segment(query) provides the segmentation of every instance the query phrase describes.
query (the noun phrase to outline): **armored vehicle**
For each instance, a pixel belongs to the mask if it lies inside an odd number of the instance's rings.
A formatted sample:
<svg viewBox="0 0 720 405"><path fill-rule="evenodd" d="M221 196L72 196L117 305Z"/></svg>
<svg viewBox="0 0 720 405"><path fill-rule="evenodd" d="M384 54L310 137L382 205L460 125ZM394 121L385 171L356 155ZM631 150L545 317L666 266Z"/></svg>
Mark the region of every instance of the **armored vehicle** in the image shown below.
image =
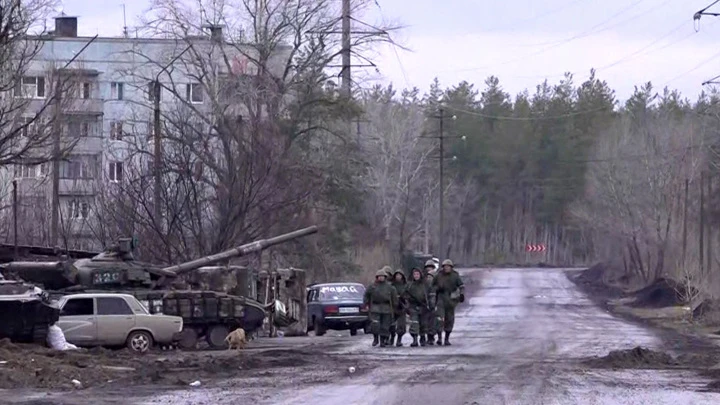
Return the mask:
<svg viewBox="0 0 720 405"><path fill-rule="evenodd" d="M35 343L44 344L46 339L49 326L57 322L59 315L59 309L51 303L48 294L36 286L19 281L4 280L0 276L0 338L8 338L14 342Z"/></svg>
<svg viewBox="0 0 720 405"><path fill-rule="evenodd" d="M224 339L229 332L239 327L250 333L261 327L268 311L274 311L274 303L265 305L253 299L219 292L179 289L173 283L179 276L200 268L233 258L260 251L269 247L317 232L317 227L313 226L268 239L260 240L188 262L162 268L135 260L132 253L136 245L132 239L121 239L117 245L91 258L82 258L74 261L32 262L16 261L0 265L0 269L6 274L13 274L26 281L42 284L53 296L82 292L119 292L132 294L145 305L151 313L160 313L182 317L184 326L179 344L181 348L194 348L199 338L204 337L212 348L225 348ZM278 314L277 319L286 321L285 314Z"/></svg>
<svg viewBox="0 0 720 405"><path fill-rule="evenodd" d="M407 251L403 254L402 261L402 267L406 274L406 278L409 280L411 279L411 275L412 269L416 267L420 269L423 269L427 260L431 260L435 257L431 254L424 253L418 252Z"/></svg>

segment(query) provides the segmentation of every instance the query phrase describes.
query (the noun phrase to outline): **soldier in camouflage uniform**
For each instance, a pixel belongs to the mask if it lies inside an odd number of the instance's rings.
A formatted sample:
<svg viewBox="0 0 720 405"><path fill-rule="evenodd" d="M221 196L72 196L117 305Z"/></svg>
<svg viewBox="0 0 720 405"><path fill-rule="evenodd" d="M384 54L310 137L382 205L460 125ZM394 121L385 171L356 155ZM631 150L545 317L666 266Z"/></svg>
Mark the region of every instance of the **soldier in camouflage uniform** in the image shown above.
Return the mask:
<svg viewBox="0 0 720 405"><path fill-rule="evenodd" d="M386 279L387 272L384 270L377 270L375 282L367 288L364 297L364 304L369 307L369 315L371 322L371 326L374 339L372 345L376 347L379 343L381 347L387 346L390 334L390 326L392 323L393 313L398 301L397 292Z"/></svg>
<svg viewBox="0 0 720 405"><path fill-rule="evenodd" d="M459 274L454 270L454 266L451 260L447 259L442 262L442 269L434 279L432 284L437 293L438 307L438 311L445 333L444 346L450 346L449 337L454 325L455 315L455 307L460 303L464 302L464 284ZM442 344L439 339L438 344Z"/></svg>
<svg viewBox="0 0 720 405"><path fill-rule="evenodd" d="M434 345L435 337L439 330L439 323L437 307L438 301L436 298L436 292L433 284L434 278L432 272L426 274L426 284L428 288L430 298L428 301L428 306L424 311L423 317L426 328L425 328L427 339L426 341L428 345ZM421 339L421 345L424 339L425 341L425 335Z"/></svg>
<svg viewBox="0 0 720 405"><path fill-rule="evenodd" d="M436 269L435 264L432 260L427 260L429 261L426 261L424 269L424 275L426 276L429 274L434 274Z"/></svg>
<svg viewBox="0 0 720 405"><path fill-rule="evenodd" d="M390 344L392 345L397 334L396 347L402 347L402 336L406 333L407 327L407 316L406 312L407 306L404 294L407 284L404 272L399 269L395 271L392 283L393 287L396 289L398 297L398 305L395 310L394 315L394 319L390 334Z"/></svg>
<svg viewBox="0 0 720 405"><path fill-rule="evenodd" d="M410 331L413 341L410 346L413 347L418 347L418 335L420 335L420 346L426 346L426 339L425 335L427 331L426 313L429 312L431 301L435 298L431 295L430 286L423 277L422 272L419 268L413 268L411 275L411 280L404 292L404 296L408 304Z"/></svg>

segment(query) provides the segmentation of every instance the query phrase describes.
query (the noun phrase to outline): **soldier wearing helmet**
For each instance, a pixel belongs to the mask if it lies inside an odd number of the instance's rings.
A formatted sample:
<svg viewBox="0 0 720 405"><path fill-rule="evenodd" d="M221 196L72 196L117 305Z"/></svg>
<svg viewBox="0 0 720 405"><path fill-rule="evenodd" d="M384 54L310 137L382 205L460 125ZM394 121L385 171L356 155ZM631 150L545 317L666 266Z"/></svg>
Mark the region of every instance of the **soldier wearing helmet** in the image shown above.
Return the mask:
<svg viewBox="0 0 720 405"><path fill-rule="evenodd" d="M451 260L447 259L442 262L442 269L435 277L432 284L437 293L438 307L439 316L442 323L442 329L445 333L444 343L445 347L450 345L449 337L453 329L455 317L455 307L460 303L464 302L464 284L459 274L454 269L454 265ZM442 343L439 340L438 344Z"/></svg>
<svg viewBox="0 0 720 405"><path fill-rule="evenodd" d="M424 271L425 276L427 276L429 274L434 274L437 269L437 268L433 260L427 260L425 264Z"/></svg>
<svg viewBox="0 0 720 405"><path fill-rule="evenodd" d="M441 330L440 327L438 315L438 302L436 294L436 290L433 285L434 275L432 272L426 274L426 283L428 287L428 306L423 311L421 321L424 325L423 329L426 333L426 335L421 335L420 342L421 346L430 345L434 345L435 341L435 335Z"/></svg>
<svg viewBox="0 0 720 405"><path fill-rule="evenodd" d="M392 286L396 289L398 297L398 304L395 309L393 322L391 326L389 342L391 346L394 342L397 347L403 347L402 338L407 330L407 305L404 294L407 287L407 283L405 275L403 271L398 268L394 273L393 278L391 282ZM395 336L397 336L397 341L395 342Z"/></svg>
<svg viewBox="0 0 720 405"><path fill-rule="evenodd" d="M390 327L392 323L393 315L394 311L398 304L398 298L396 289L387 281L387 270L390 266L386 266L376 272L375 282L367 288L364 297L364 304L369 307L369 314L373 336L373 346L379 345L384 348L387 344L390 336Z"/></svg>

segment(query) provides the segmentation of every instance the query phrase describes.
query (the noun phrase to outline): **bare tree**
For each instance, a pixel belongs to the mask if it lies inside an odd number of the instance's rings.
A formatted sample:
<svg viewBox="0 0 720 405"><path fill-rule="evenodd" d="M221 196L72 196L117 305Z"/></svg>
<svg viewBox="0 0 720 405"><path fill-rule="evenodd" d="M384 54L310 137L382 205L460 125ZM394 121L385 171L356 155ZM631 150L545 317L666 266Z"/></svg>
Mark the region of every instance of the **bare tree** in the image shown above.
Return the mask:
<svg viewBox="0 0 720 405"><path fill-rule="evenodd" d="M111 198L115 208L126 212L123 218L134 218L134 225L153 235L151 239L159 242L156 259L167 261L216 251L290 227L296 227L308 222L331 224L337 208L328 196L355 181L350 174L359 163L353 157L356 147L342 123L359 113L358 107L338 94L328 73L339 54L338 11L335 2L303 0L296 2L279 1L226 3L195 1L191 7L180 1L156 0L146 23L146 34L176 38L178 45L163 49L137 48L130 51L141 64L128 73L139 88L146 89L151 82L162 85L162 121L160 135L141 125L128 141L131 158L125 165L124 178L117 190L124 198ZM159 164L162 170L161 200L162 218L155 216L153 164ZM152 97L136 106L136 122L151 122ZM357 37L357 47L388 39L387 33ZM153 143L157 134L162 138L162 162L153 162Z"/></svg>

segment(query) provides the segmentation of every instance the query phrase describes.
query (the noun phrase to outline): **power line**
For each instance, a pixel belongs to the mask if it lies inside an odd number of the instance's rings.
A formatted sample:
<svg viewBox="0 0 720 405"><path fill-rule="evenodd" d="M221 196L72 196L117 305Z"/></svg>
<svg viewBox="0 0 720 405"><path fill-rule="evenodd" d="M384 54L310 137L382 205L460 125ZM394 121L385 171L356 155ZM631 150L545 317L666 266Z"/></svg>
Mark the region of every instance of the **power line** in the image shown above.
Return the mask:
<svg viewBox="0 0 720 405"><path fill-rule="evenodd" d="M461 72L481 70L496 66L501 66L521 61L527 61L528 57L541 54L549 50L554 49L581 37L586 36L588 32L595 28L604 24L644 1L646 0L636 0L634 3L614 14L609 18L601 23L591 28L592 29L566 39L554 45L543 48L533 53L517 58L509 60L496 64L477 67L442 71L443 72Z"/></svg>
<svg viewBox="0 0 720 405"><path fill-rule="evenodd" d="M449 110L483 118L508 121L533 121L550 120L563 118L567 118L580 115L588 114L605 110L608 111L608 107L602 107L591 109L578 111L551 116L523 117L505 116L496 116L468 110L450 105L444 105L443 107Z"/></svg>

